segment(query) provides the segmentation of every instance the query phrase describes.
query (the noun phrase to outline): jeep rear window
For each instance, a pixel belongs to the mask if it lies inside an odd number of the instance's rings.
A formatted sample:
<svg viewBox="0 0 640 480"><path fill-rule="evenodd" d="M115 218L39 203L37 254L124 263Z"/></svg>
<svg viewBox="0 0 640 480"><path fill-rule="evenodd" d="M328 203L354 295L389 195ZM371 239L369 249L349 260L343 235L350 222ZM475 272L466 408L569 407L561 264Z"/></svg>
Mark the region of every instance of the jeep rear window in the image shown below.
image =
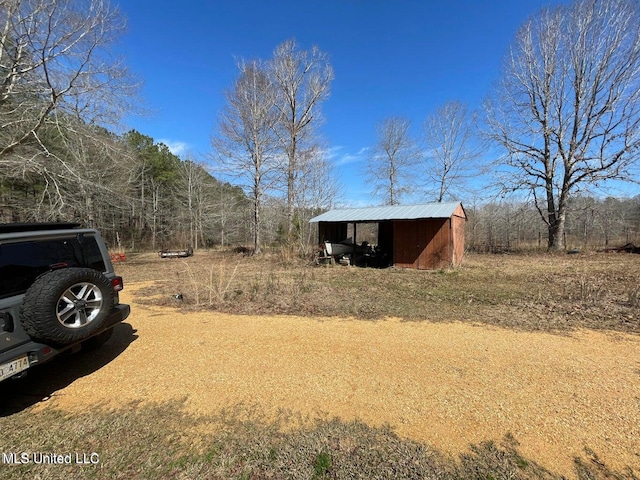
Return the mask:
<svg viewBox="0 0 640 480"><path fill-rule="evenodd" d="M71 238L0 244L0 298L23 293L27 290L37 277L53 268L76 267L88 267L102 272L106 270L99 247L94 237L88 236L80 236L75 238Z"/></svg>

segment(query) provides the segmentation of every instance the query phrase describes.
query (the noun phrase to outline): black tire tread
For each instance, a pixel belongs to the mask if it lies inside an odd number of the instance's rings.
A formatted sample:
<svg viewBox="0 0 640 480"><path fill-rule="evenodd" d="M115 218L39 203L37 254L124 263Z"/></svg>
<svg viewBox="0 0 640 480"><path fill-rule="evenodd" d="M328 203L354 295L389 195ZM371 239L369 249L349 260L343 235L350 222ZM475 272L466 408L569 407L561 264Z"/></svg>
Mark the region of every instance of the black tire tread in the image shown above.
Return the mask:
<svg viewBox="0 0 640 480"><path fill-rule="evenodd" d="M20 321L24 330L34 339L57 345L64 345L87 338L94 332L101 328L113 302L113 291L107 278L98 271L87 268L65 268L48 272L39 277L26 292L20 309ZM61 294L69 287L80 282L91 282L100 287L103 295L103 306L99 316L86 326L78 329L69 329L60 324L56 317L56 307Z"/></svg>

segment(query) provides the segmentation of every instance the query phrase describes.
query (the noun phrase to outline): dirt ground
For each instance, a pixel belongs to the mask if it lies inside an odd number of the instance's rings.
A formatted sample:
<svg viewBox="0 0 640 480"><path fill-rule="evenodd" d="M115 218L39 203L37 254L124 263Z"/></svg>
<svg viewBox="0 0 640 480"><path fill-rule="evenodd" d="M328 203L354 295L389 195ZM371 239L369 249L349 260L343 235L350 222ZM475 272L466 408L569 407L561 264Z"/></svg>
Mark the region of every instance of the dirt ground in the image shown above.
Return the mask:
<svg viewBox="0 0 640 480"><path fill-rule="evenodd" d="M459 323L402 322L394 318L382 321L324 318L238 316L208 312L185 313L169 308L136 304L136 290L145 285L129 283L121 298L133 308L128 322L136 331L137 339L116 358L102 368L69 384L41 406L72 410L110 401L116 406L131 401L160 401L187 397L186 408L197 413L215 413L238 404L252 405L268 414L284 409L315 417L340 417L346 420L359 419L373 426L388 424L399 434L453 454L468 450L469 444L490 440L500 441L509 432L520 442L520 453L552 471L572 477L572 458L583 455L586 446L611 468L629 467L640 473L640 338L636 335L582 331L564 335L523 332Z"/></svg>

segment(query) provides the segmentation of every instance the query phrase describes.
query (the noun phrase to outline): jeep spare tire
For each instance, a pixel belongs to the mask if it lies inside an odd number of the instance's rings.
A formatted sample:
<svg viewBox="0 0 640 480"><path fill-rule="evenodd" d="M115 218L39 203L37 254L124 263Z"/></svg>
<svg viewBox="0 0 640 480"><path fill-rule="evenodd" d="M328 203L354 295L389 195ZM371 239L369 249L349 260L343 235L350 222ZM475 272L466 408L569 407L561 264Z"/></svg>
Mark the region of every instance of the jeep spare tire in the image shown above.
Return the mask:
<svg viewBox="0 0 640 480"><path fill-rule="evenodd" d="M102 327L113 305L114 295L113 290L108 279L98 271L87 268L64 268L45 273L37 279L25 293L20 312L20 321L25 331L34 339L59 345L64 345L88 338Z"/></svg>

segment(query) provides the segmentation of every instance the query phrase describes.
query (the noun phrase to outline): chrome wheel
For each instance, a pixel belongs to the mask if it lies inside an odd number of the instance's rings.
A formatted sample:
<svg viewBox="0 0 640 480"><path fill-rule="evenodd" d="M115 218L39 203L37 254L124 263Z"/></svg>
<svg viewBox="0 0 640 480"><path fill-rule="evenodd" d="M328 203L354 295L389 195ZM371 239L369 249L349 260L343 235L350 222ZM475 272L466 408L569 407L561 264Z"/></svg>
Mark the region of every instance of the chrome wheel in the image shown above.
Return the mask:
<svg viewBox="0 0 640 480"><path fill-rule="evenodd" d="M73 285L64 291L60 297L57 306L57 320L65 327L74 329L83 327L93 321L99 314L102 308L103 302L103 296L100 287L92 283L86 282L82 282Z"/></svg>
<svg viewBox="0 0 640 480"><path fill-rule="evenodd" d="M40 276L25 293L20 309L20 321L26 333L44 343L60 346L84 340L102 328L114 304L115 294L109 279L94 269L70 267L52 270Z"/></svg>

